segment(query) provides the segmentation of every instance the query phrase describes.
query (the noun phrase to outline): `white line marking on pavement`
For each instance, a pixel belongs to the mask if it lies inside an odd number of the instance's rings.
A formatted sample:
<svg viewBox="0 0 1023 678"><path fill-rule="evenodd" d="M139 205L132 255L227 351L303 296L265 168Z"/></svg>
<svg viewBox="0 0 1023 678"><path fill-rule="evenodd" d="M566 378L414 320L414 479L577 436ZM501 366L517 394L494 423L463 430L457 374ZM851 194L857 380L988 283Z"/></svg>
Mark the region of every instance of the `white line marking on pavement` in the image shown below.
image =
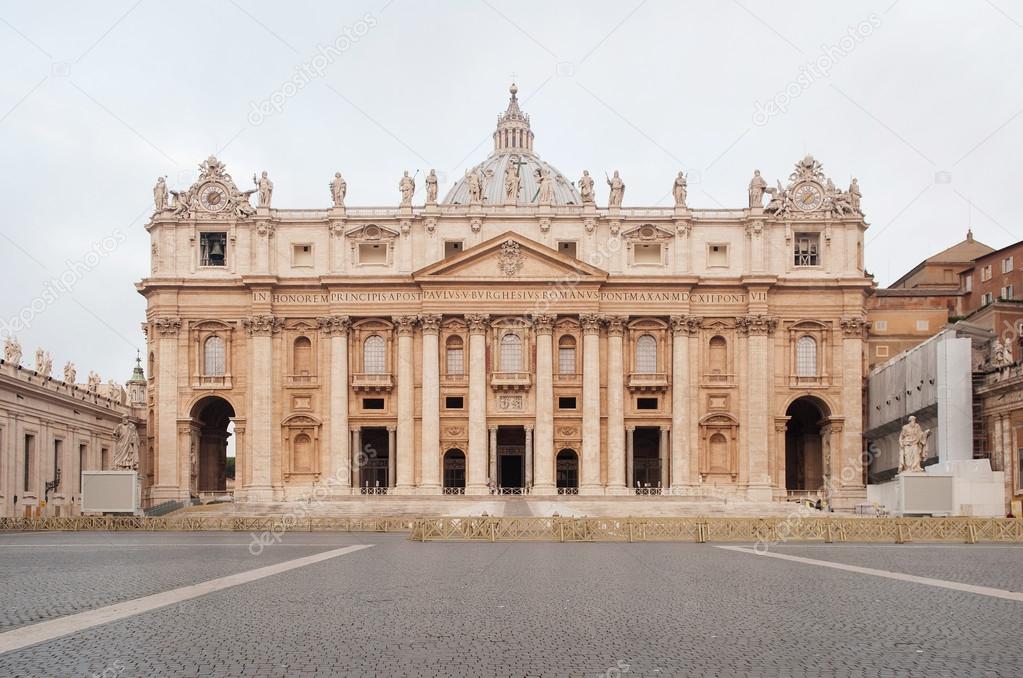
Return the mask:
<svg viewBox="0 0 1023 678"><path fill-rule="evenodd" d="M913 575L839 563L784 554L765 552L758 552L748 548L739 546L715 546L715 548L740 552L756 556L763 556L857 573L881 577L942 588L1016 601L1023 602L1023 593L993 588Z"/></svg>
<svg viewBox="0 0 1023 678"><path fill-rule="evenodd" d="M320 553L195 584L112 605L22 627L0 634L0 655L29 646L129 617L229 588L368 548L373 545L354 545Z"/></svg>

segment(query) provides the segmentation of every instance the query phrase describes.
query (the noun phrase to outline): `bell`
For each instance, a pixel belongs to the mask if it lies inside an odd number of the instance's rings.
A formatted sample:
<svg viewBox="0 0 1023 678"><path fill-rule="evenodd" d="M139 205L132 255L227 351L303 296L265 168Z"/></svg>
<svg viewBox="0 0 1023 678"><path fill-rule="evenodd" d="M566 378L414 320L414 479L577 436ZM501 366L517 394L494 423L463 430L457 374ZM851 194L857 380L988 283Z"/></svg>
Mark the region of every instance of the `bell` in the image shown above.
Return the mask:
<svg viewBox="0 0 1023 678"><path fill-rule="evenodd" d="M211 245L210 252L210 258L215 257L219 258L223 257L224 253L223 246L220 240L214 240Z"/></svg>

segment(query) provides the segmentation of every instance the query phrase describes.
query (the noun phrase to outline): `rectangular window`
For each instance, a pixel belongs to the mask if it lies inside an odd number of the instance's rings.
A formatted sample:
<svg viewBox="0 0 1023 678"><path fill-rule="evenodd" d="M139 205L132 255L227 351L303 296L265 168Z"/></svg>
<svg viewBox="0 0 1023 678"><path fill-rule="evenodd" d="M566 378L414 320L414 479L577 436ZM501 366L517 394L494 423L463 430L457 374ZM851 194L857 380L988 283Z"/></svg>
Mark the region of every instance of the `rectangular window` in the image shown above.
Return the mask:
<svg viewBox="0 0 1023 678"><path fill-rule="evenodd" d="M574 241L559 241L557 249L560 253L573 258L577 258L577 243Z"/></svg>
<svg viewBox="0 0 1023 678"><path fill-rule="evenodd" d="M575 374L576 368L576 355L575 346L570 347L559 347L558 360L558 373L564 375Z"/></svg>
<svg viewBox="0 0 1023 678"><path fill-rule="evenodd" d="M796 233L794 241L794 265L798 267L819 266L819 239L820 237L818 233Z"/></svg>
<svg viewBox="0 0 1023 678"><path fill-rule="evenodd" d="M986 305L992 303L993 299L992 293L986 292L981 296L981 301L982 305Z"/></svg>
<svg viewBox="0 0 1023 678"><path fill-rule="evenodd" d="M445 241L444 246L444 257L447 258L457 255L463 251L463 241Z"/></svg>
<svg viewBox="0 0 1023 678"><path fill-rule="evenodd" d="M362 406L364 410L381 410L385 409L385 402L383 398L364 398L362 402Z"/></svg>
<svg viewBox="0 0 1023 678"><path fill-rule="evenodd" d="M445 399L445 409L457 409L459 410L464 409L464 398L461 396L447 396Z"/></svg>
<svg viewBox="0 0 1023 678"><path fill-rule="evenodd" d="M637 410L654 410L658 409L658 398L652 397L641 397L637 399Z"/></svg>
<svg viewBox="0 0 1023 678"><path fill-rule="evenodd" d="M1013 257L1012 256L1002 259L1002 273L1010 273L1013 269Z"/></svg>
<svg viewBox="0 0 1023 678"><path fill-rule="evenodd" d="M293 267L311 267L314 265L312 244L293 244L292 263Z"/></svg>
<svg viewBox="0 0 1023 678"><path fill-rule="evenodd" d="M972 275L964 276L964 288L966 292L972 292L973 286L973 279Z"/></svg>
<svg viewBox="0 0 1023 678"><path fill-rule="evenodd" d="M888 357L889 353L889 347L886 345L877 345L875 348L875 357Z"/></svg>
<svg viewBox="0 0 1023 678"><path fill-rule="evenodd" d="M24 438L23 479L23 490L27 492L30 491L30 487L31 479L34 474L35 440L35 436L26 434Z"/></svg>
<svg viewBox="0 0 1023 678"><path fill-rule="evenodd" d="M725 244L713 244L708 246L708 266L721 267L728 267L728 246Z"/></svg>
<svg viewBox="0 0 1023 678"><path fill-rule="evenodd" d="M1013 287L1010 285L1001 288L1000 293L1000 299L1013 299Z"/></svg>
<svg viewBox="0 0 1023 678"><path fill-rule="evenodd" d="M227 234L223 232L205 232L200 234L200 265L210 267L221 267L226 266Z"/></svg>
<svg viewBox="0 0 1023 678"><path fill-rule="evenodd" d="M101 448L101 466L100 470L109 470L109 450L106 448Z"/></svg>
<svg viewBox="0 0 1023 678"><path fill-rule="evenodd" d="M642 243L638 243L633 246L634 258L634 263L640 265L659 265L662 263L661 244Z"/></svg>
<svg viewBox="0 0 1023 678"><path fill-rule="evenodd" d="M929 331L929 320L916 320L915 326L917 331Z"/></svg>
<svg viewBox="0 0 1023 678"><path fill-rule="evenodd" d="M981 282L984 282L990 280L992 276L992 272L990 264L985 266L981 267L980 276Z"/></svg>
<svg viewBox="0 0 1023 678"><path fill-rule="evenodd" d="M887 320L878 320L873 323L873 328L877 331L882 332L887 330Z"/></svg>
<svg viewBox="0 0 1023 678"><path fill-rule="evenodd" d="M562 396L558 398L558 408L560 409L575 410L577 406L575 397L570 397Z"/></svg>
<svg viewBox="0 0 1023 678"><path fill-rule="evenodd" d="M382 265L387 263L388 252L386 244L376 243L361 243L358 248L359 258L359 264L364 265Z"/></svg>

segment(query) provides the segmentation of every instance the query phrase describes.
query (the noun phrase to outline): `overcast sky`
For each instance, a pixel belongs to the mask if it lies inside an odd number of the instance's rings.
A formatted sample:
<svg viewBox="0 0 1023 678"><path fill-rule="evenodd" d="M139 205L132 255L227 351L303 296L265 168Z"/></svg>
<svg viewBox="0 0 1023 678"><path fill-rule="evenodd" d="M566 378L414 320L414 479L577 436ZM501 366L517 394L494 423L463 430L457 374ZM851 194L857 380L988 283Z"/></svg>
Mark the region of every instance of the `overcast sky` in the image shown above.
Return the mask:
<svg viewBox="0 0 1023 678"><path fill-rule="evenodd" d="M199 161L216 152L244 189L254 171L268 170L275 183L274 207L325 207L333 171L345 172L349 205L397 205L401 171L436 168L442 177L441 196L466 167L487 157L496 116L506 107L508 85L514 74L523 108L530 114L538 153L570 177L619 169L627 184L625 206L669 205L671 180L678 169L689 171L691 208L745 207L748 178L758 167L771 184L787 177L795 161L812 152L841 188L857 176L868 223L866 265L885 286L926 256L961 239L970 225L977 239L998 248L1020 239L1018 206L1023 173L1015 156L1023 143L1023 5L1002 0L801 3L640 1L553 3L548 0L436 2L142 2L0 2L0 200L0 333L15 327L30 366L37 345L52 351L56 376L66 360L76 361L81 381L89 369L124 382L143 339L144 301L132 286L149 271L147 221L155 178L165 174L174 188L191 184ZM60 289L51 281L64 277L71 289Z"/></svg>

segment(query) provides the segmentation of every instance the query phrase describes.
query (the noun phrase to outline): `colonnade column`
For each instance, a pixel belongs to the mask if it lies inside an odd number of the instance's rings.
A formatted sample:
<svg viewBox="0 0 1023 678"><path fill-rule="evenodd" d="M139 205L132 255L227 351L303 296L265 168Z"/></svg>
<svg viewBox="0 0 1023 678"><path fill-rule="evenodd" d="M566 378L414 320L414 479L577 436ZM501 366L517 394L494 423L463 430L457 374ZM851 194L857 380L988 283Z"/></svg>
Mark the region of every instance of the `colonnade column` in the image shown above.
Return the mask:
<svg viewBox="0 0 1023 678"><path fill-rule="evenodd" d="M420 317L422 336L422 395L420 463L421 472L420 487L431 492L437 492L440 487L440 448L439 444L440 426L439 331L441 316L427 314Z"/></svg>
<svg viewBox="0 0 1023 678"><path fill-rule="evenodd" d="M667 489L669 482L669 454L668 450L669 446L668 439L670 433L669 429L659 428L659 445L660 483L662 489Z"/></svg>
<svg viewBox="0 0 1023 678"><path fill-rule="evenodd" d="M608 461L607 482L609 493L623 493L628 483L626 479L624 404L624 372L623 337L627 318L620 316L607 316L606 321L608 335L607 402L607 451Z"/></svg>
<svg viewBox="0 0 1023 678"><path fill-rule="evenodd" d="M350 317L342 315L318 318L321 329L329 339L330 353L329 408L329 477L328 484L339 489L344 493L350 490L351 484L349 414L349 406L348 335L350 327Z"/></svg>
<svg viewBox="0 0 1023 678"><path fill-rule="evenodd" d="M179 453L188 463L188 447L180 448L178 442L178 399L177 395L178 381L178 334L181 327L181 318L156 318L149 330L149 339L155 339L157 355L157 372L156 376L157 418L157 431L153 432L157 445L155 464L155 485L152 489L151 494L155 502L188 500L189 495L189 477L180 478ZM97 445L90 445L90 453L98 454Z"/></svg>
<svg viewBox="0 0 1023 678"><path fill-rule="evenodd" d="M768 440L767 425L769 417L768 403L770 378L768 367L770 338L777 326L778 320L770 316L759 314L742 317L739 327L741 333L748 335L747 347L748 361L748 385L747 402L750 414L748 424L747 444L748 448L748 480L747 499L753 501L771 501L772 495L768 470Z"/></svg>
<svg viewBox="0 0 1023 678"><path fill-rule="evenodd" d="M580 319L583 329L583 399L582 448L582 480L580 490L580 494L602 494L600 478L600 380L599 332L601 321L600 314L581 314Z"/></svg>
<svg viewBox="0 0 1023 678"><path fill-rule="evenodd" d="M394 317L397 334L397 448L391 447L390 452L395 455L396 467L393 480L390 484L400 492L409 492L414 484L414 474L413 457L415 424L414 419L414 376L413 333L418 320L416 315Z"/></svg>
<svg viewBox="0 0 1023 678"><path fill-rule="evenodd" d="M268 502L273 500L271 453L273 447L272 417L273 371L273 334L279 332L283 324L283 319L271 315L255 315L241 321L250 337L249 344L250 363L248 388L249 392L249 455L251 467L251 483L246 492L249 501Z"/></svg>
<svg viewBox="0 0 1023 678"><path fill-rule="evenodd" d="M556 317L552 314L536 314L532 317L536 338L536 381L535 408L536 415L533 460L534 494L555 494L554 473L553 364L553 327Z"/></svg>
<svg viewBox="0 0 1023 678"><path fill-rule="evenodd" d="M489 317L485 314L466 314L465 319L469 328L469 397L468 456L467 460L468 472L466 493L471 494L482 494L486 493L487 470L488 466L486 406L487 402L486 371L486 340L485 335Z"/></svg>

